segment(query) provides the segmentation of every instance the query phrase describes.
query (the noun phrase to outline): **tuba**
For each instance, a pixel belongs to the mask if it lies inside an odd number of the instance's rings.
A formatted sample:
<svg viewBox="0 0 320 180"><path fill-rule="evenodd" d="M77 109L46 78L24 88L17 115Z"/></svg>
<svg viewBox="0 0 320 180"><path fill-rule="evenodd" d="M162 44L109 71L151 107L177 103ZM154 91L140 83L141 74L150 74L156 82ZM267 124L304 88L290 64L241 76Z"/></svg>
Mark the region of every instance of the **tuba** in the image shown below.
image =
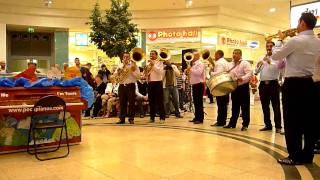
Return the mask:
<svg viewBox="0 0 320 180"><path fill-rule="evenodd" d="M291 29L289 29L282 32L286 37L293 37L297 35L297 29L295 28ZM270 41L275 38L279 38L278 32L277 34L271 35L266 37L265 39L266 41Z"/></svg>
<svg viewBox="0 0 320 180"><path fill-rule="evenodd" d="M169 50L165 48L161 48L163 49L160 49L159 56L159 60L162 61L166 61L170 59L171 57Z"/></svg>
<svg viewBox="0 0 320 180"><path fill-rule="evenodd" d="M205 49L201 51L201 56L204 61L208 61L214 68L215 64L212 58L211 59L211 54L209 50L210 49Z"/></svg>
<svg viewBox="0 0 320 180"><path fill-rule="evenodd" d="M135 49L134 47L130 53L131 60L135 62L139 62L144 59L145 54L144 53L142 48L139 48L135 47Z"/></svg>
<svg viewBox="0 0 320 180"><path fill-rule="evenodd" d="M211 54L209 50L208 49L204 49L203 51L202 49L201 56L203 60L209 60L211 58Z"/></svg>
<svg viewBox="0 0 320 180"><path fill-rule="evenodd" d="M129 68L128 64L124 64L124 66L120 69L118 69L118 72L116 76L115 77L115 81L119 83L125 82L123 81L128 77L131 72L131 68ZM130 53L130 61L137 62L139 62L143 60L144 58L144 53L142 49L143 48L139 48L135 47L137 48L133 48Z"/></svg>
<svg viewBox="0 0 320 180"><path fill-rule="evenodd" d="M190 65L194 58L194 56L192 52L188 52L184 54L183 58L186 62L188 67L186 73L188 79L190 79L190 71L189 73L190 69Z"/></svg>

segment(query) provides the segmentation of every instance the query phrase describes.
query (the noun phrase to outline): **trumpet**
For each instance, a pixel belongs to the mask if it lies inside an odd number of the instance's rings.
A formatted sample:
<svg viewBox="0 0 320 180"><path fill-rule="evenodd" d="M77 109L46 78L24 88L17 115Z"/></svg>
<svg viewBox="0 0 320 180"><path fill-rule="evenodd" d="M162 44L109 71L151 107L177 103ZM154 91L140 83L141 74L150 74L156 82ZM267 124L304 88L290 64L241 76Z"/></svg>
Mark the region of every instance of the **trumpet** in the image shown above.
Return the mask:
<svg viewBox="0 0 320 180"><path fill-rule="evenodd" d="M297 35L297 29L295 28L291 29L289 29L282 32L285 36L286 37L293 37ZM266 37L265 39L266 41L270 41L275 38L279 38L278 32L277 34L271 35Z"/></svg>
<svg viewBox="0 0 320 180"><path fill-rule="evenodd" d="M162 61L166 61L170 59L171 57L169 50L165 48L161 48L163 49L160 49L159 56L159 60Z"/></svg>

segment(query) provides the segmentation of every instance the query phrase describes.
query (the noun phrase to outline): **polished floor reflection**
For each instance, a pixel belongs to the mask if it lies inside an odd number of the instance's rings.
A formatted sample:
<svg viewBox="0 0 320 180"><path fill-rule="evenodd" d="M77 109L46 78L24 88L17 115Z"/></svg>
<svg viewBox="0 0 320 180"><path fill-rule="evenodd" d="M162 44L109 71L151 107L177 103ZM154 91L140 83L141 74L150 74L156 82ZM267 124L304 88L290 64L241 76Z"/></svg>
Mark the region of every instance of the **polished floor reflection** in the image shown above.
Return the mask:
<svg viewBox="0 0 320 180"><path fill-rule="evenodd" d="M24 152L5 155L0 155L0 180L13 179L50 179L54 180L77 179L120 179L159 179L163 180L186 179L254 179L320 179L320 156L316 155L315 164L307 166L280 166L275 159L287 156L283 136L272 131L264 132L257 131L263 127L262 115L259 104L251 107L251 124L247 132L241 132L241 118L236 129L227 129L211 127L216 115L216 109L215 105L206 104L206 119L204 124L197 125L187 122L193 118L191 113L185 113L183 119L169 118L164 125L158 122L151 124L147 123L149 118L137 118L134 125L115 125L117 118L84 120L82 130L82 144L71 147L71 153L67 158L42 162L38 161L33 157Z"/></svg>

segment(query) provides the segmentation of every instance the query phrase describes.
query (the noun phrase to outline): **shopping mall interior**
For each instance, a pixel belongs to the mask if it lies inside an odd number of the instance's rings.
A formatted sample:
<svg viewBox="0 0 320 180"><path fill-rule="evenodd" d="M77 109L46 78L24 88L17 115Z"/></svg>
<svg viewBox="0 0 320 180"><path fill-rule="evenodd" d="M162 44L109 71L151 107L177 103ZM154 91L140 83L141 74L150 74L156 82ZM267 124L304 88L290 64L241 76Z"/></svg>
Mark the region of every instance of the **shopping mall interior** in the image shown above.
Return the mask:
<svg viewBox="0 0 320 180"><path fill-rule="evenodd" d="M113 113L96 117L87 116L84 112L89 101L84 101L81 95L88 93L89 89L80 89L76 87L52 87L45 91L36 86L30 89L22 87L6 88L6 79L25 70L30 63L29 59L36 59L38 73L45 77L56 64L62 71L64 65L75 66L75 57L80 59L80 66L91 64L91 72L94 78L104 64L112 72L118 68L120 61L119 57L109 57L92 42L90 36L89 16L95 4L99 3L102 13L111 7L111 0L0 0L0 62L4 64L7 75L0 75L0 180L29 180L110 179L157 179L161 180L212 179L270 179L279 180L320 179L320 155L315 153L312 163L281 164L277 161L288 156L283 114L283 104L279 105L281 110L281 128L275 127L273 107L270 102L270 113L272 125L269 129L261 131L265 126L265 114L262 107L258 72L256 75L258 82L250 82L250 126L242 126L242 112L234 129L220 126L212 126L217 122L218 110L217 97L207 98L208 91L203 93L203 104L204 116L203 123L193 124L195 108L190 88L184 95L185 101L179 104L180 119L175 116L173 100L166 109L174 113L167 116L165 122L160 122L157 114L154 123L150 123L150 110L148 100L143 105L143 116L136 107L136 114L133 125L127 118L125 124L116 124L119 120L119 107L115 104L110 105ZM151 0L127 0L132 17L132 23L136 24L139 32L135 34L137 45L144 52L145 58L136 64L142 69L150 59L149 53L153 50L167 49L170 54L170 61L178 67L184 63L184 52L191 49L208 50L213 58L218 50L222 50L227 61L233 61L235 49L242 49L242 60L249 61L253 72L261 58L266 56L266 39L271 36L275 43L278 39L277 32L297 28L301 12L312 12L318 20L313 30L315 35L320 34L320 1L310 0ZM70 144L70 152L66 157L43 161L39 161L34 155L27 153L27 146L32 146L34 141L29 142L29 126L32 122L33 104L28 104L43 96L53 94L64 98L68 112L65 114ZM42 150L57 144L60 132L51 130L50 138L46 130L42 130L38 135L45 135L38 141L45 144L36 146ZM64 136L62 146L57 152L38 155L47 158L63 155L68 147ZM227 110L227 124L232 116L231 95ZM314 108L320 105L310 103ZM203 61L207 66L211 62ZM295 37L287 37L287 41ZM279 89L281 103L282 97Z"/></svg>

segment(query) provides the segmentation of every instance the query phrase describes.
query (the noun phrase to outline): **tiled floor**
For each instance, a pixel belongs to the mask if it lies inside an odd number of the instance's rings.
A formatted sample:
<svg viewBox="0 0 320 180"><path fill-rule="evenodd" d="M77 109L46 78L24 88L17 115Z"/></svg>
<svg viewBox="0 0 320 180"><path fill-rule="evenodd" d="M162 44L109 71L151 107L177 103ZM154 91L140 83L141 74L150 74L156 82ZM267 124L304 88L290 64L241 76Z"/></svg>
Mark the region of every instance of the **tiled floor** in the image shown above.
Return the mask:
<svg viewBox="0 0 320 180"><path fill-rule="evenodd" d="M71 147L71 153L67 158L41 162L26 153L20 153L0 155L0 180L14 179L44 179L48 180L83 179L95 180L112 179L168 179L172 180L201 179L254 179L320 179L320 156L316 156L314 165L293 167L281 166L276 162L277 158L286 156L284 136L270 132L258 132L259 128L263 127L262 115L259 104L252 106L251 117L251 124L247 132L241 132L241 118L236 129L226 129L211 127L216 115L216 106L206 104L206 119L204 125L195 125L188 122L192 117L192 113L185 113L183 119L170 118L161 126L157 120L155 124L147 124L148 118L137 118L134 125L115 125L116 119L104 119L84 120L82 130L82 144Z"/></svg>

